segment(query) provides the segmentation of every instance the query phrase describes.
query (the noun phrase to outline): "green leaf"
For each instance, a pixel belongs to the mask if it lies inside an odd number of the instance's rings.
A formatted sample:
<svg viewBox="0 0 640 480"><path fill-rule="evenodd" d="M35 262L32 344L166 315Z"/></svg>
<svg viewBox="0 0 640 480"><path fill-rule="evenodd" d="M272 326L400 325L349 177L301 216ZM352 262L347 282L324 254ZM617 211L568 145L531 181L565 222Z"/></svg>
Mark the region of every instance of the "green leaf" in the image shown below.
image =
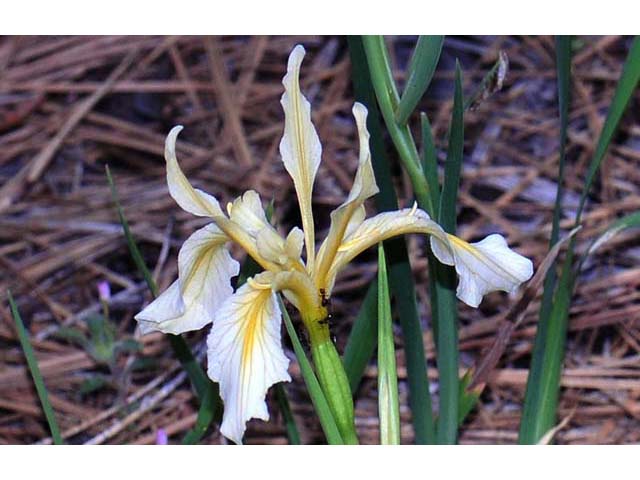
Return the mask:
<svg viewBox="0 0 640 480"><path fill-rule="evenodd" d="M406 85L396 111L395 120L400 125L405 125L429 86L439 60L445 36L439 35L430 36L428 35L419 37L410 62Z"/></svg>
<svg viewBox="0 0 640 480"><path fill-rule="evenodd" d="M7 291L8 300L21 347L26 358L28 367L30 372L43 410L51 433L53 443L57 445L63 444L63 442L53 409L50 403L47 390L36 359L34 351L29 338L29 335L24 325L16 304L10 291Z"/></svg>
<svg viewBox="0 0 640 480"><path fill-rule="evenodd" d="M422 111L421 118L422 144L423 148L422 163L425 176L427 180L433 205L439 205L440 199L440 190L438 174L437 157L437 153L434 142L430 123L426 114Z"/></svg>
<svg viewBox="0 0 640 480"><path fill-rule="evenodd" d="M203 437L212 421L214 420L218 406L214 403L215 399L213 395L218 393L213 390L215 389L210 389L205 392L204 396L201 400L201 404L196 418L196 422L193 428L186 433L182 440L182 444L185 445L195 444Z"/></svg>
<svg viewBox="0 0 640 480"><path fill-rule="evenodd" d="M212 409L208 414L218 417L222 410L222 403L219 397L218 386L209 379L200 365L193 355L188 345L182 337L175 335L167 334L169 342L176 356L185 370L200 402L201 408ZM116 208L120 222L122 226L129 251L138 269L142 275L153 297L156 298L158 294L158 289L130 231L129 226L120 203L117 190L108 166L105 166L106 174L111 189L112 199ZM212 400L208 402L204 401L207 394Z"/></svg>
<svg viewBox="0 0 640 480"><path fill-rule="evenodd" d="M300 445L301 443L300 435L292 412L290 406L286 391L283 383L279 383L274 386L277 401L284 418L289 444L294 445Z"/></svg>
<svg viewBox="0 0 640 480"><path fill-rule="evenodd" d="M584 185L576 217L576 226L580 222L583 209L597 172L616 131L620 120L640 80L640 37L635 37L633 41L626 59L621 76L619 80L602 130L600 134L594 155L591 161Z"/></svg>
<svg viewBox="0 0 640 480"><path fill-rule="evenodd" d="M412 271L404 238L399 237L383 242L387 257L389 282L401 324L409 390L409 399L416 444L435 444L435 432L422 332ZM369 109L368 128L371 133L371 147L373 168L380 192L375 198L376 207L380 211L398 210L398 203L393 185L390 163L385 153L381 120L362 42L358 36L349 36L348 40L352 64L354 91L357 100L364 104ZM350 380L352 391L355 392L368 361L372 356L377 342L377 281L372 281L355 322L345 350L343 361Z"/></svg>
<svg viewBox="0 0 640 480"><path fill-rule="evenodd" d="M379 105L386 126L398 153L399 157L411 180L416 197L426 211L434 218L435 207L431 202L428 184L424 175L415 143L408 125L401 125L396 122L395 113L399 102L399 98L387 50L382 36L362 36L362 42L366 56L366 60L369 70L369 77Z"/></svg>
<svg viewBox="0 0 640 480"><path fill-rule="evenodd" d="M432 254L430 263L435 274L435 292L434 329L437 351L437 361L439 374L440 408L438 417L437 440L439 444L454 444L457 440L459 410L458 343L456 287L456 276L453 268L434 261ZM440 225L449 233L454 234L456 229L456 209L458 188L462 163L464 135L462 81L460 66L456 61L454 100L443 186L440 200L438 217Z"/></svg>
<svg viewBox="0 0 640 480"><path fill-rule="evenodd" d="M380 428L380 441L382 445L400 445L400 424L398 394L397 373L393 331L392 327L391 308L387 275L386 261L382 244L378 248L378 376L378 404Z"/></svg>
<svg viewBox="0 0 640 480"><path fill-rule="evenodd" d="M310 363L301 344L283 301L278 297L280 306L283 316L286 329L293 345L294 351L315 410L318 416L327 440L329 444L336 445L344 444L343 440L326 398Z"/></svg>
<svg viewBox="0 0 640 480"><path fill-rule="evenodd" d="M560 279L548 312L541 309L541 316L536 337L520 427L519 442L523 444L536 444L555 425L568 322L569 310L574 287L577 279L573 267L575 242L573 237L568 248ZM597 172L629 101L640 79L640 38L636 37L633 41L618 84L585 179L580 202L575 221L575 226L579 225L584 206ZM567 39L558 39L558 46L558 56L559 64L567 62ZM561 90L563 81L558 82Z"/></svg>

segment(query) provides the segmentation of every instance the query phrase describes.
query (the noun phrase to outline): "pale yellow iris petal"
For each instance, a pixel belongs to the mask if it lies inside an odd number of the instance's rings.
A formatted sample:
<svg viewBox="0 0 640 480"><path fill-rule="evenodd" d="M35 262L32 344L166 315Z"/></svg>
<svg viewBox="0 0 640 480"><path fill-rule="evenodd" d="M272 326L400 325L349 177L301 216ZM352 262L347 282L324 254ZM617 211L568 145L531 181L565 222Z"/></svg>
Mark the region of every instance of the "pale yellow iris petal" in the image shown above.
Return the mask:
<svg viewBox="0 0 640 480"><path fill-rule="evenodd" d="M290 234L291 238L284 239L268 221L259 196L255 191L249 190L227 207L230 217L231 223L238 226L250 239L249 253L253 256L258 255L258 261L263 260L265 268L272 270L283 268L304 269L300 259L300 250L295 256L289 255L293 248L298 248L297 241L302 242L301 231L296 228Z"/></svg>
<svg viewBox="0 0 640 480"><path fill-rule="evenodd" d="M364 219L364 213L363 204L366 199L378 193L379 189L376 183L372 165L369 144L370 136L366 126L367 110L361 103L355 103L353 109L353 114L357 123L360 145L359 163L352 188L345 202L331 213L331 222L329 232L318 253L317 268L315 275L316 282L321 285L325 284L324 279L328 272L339 247L348 232L354 230Z"/></svg>
<svg viewBox="0 0 640 480"><path fill-rule="evenodd" d="M275 293L269 288L256 288L251 280L238 289L236 293L227 299L216 313L211 331L207 339L208 357L208 373L211 379L219 383L221 396L224 403L224 414L220 430L223 435L237 443L241 443L246 427L246 422L253 418L257 418L267 421L269 416L265 399L268 388L275 383L292 380L287 371L289 361L282 349L280 336L281 314Z"/></svg>
<svg viewBox="0 0 640 480"><path fill-rule="evenodd" d="M215 311L233 292L230 281L239 271L239 264L229 255L226 244L230 239L214 224L209 224L192 234L184 243L179 253L179 278L164 292L135 317L143 334L153 331L176 334L199 329L212 321Z"/></svg>
<svg viewBox="0 0 640 480"><path fill-rule="evenodd" d="M356 256L368 248L393 236L411 233L420 233L430 235L432 248L439 261L448 265L454 265L459 277L457 295L459 299L471 306L477 307L486 293L498 290L512 292L532 276L533 268L531 261L511 250L500 235L494 234L477 243L470 244L446 232L423 211L415 208L382 213L364 221L341 245L327 277L326 288L330 290L333 286L337 273Z"/></svg>
<svg viewBox="0 0 640 480"><path fill-rule="evenodd" d="M285 167L293 180L300 208L307 255L307 271L313 270L315 251L314 224L311 205L313 183L320 163L322 148L316 131L311 121L310 104L300 91L299 78L300 66L306 50L298 44L290 55L287 68L287 73L283 79L285 91L281 99L281 103L285 114L285 125L283 137L280 143L280 152Z"/></svg>
<svg viewBox="0 0 640 480"><path fill-rule="evenodd" d="M167 165L167 181L170 194L182 209L198 216L203 216L214 217L223 215L218 202L214 197L198 189L193 188L180 168L177 160L176 151L176 143L177 137L183 127L177 126L171 130L166 139L165 146L165 158Z"/></svg>
<svg viewBox="0 0 640 480"><path fill-rule="evenodd" d="M432 249L437 258L444 263L450 264L454 263L459 279L457 290L457 295L460 300L473 307L477 307L485 294L494 291L515 292L519 286L533 276L533 265L530 260L510 249L502 236L497 234L490 235L478 243L468 243L453 235L448 234L448 246L433 236L431 242Z"/></svg>
<svg viewBox="0 0 640 480"><path fill-rule="evenodd" d="M430 219L427 213L419 209L413 208L389 212L384 212L365 220L347 236L341 244L330 268L323 286L329 293L333 287L336 275L352 260L362 252L382 241L395 236L410 233L420 233L442 237L446 242L446 234L438 224Z"/></svg>

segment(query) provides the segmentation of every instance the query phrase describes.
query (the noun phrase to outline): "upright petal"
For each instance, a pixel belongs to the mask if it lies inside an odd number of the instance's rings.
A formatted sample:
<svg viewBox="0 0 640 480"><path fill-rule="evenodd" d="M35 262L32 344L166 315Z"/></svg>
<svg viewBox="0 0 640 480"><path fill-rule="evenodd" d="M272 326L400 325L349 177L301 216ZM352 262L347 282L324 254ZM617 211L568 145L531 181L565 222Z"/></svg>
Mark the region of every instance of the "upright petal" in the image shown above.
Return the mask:
<svg viewBox="0 0 640 480"><path fill-rule="evenodd" d="M236 293L227 299L216 313L212 329L207 339L208 355L208 373L211 379L219 383L221 396L224 403L224 413L221 429L222 435L240 444L246 428L246 422L253 418L257 418L267 421L269 416L265 399L268 388L275 383L292 380L287 371L289 361L282 349L280 336L281 314L276 296L269 287L262 288L249 281L238 289Z"/></svg>
<svg viewBox="0 0 640 480"><path fill-rule="evenodd" d="M322 148L316 131L311 121L310 104L300 91L299 78L300 66L306 50L299 44L294 49L290 55L287 68L287 73L283 79L285 90L281 100L285 115L285 124L283 137L280 143L280 151L285 168L293 180L300 208L307 254L307 268L309 272L313 269L315 250L314 225L311 204L313 183L320 163Z"/></svg>
<svg viewBox="0 0 640 480"><path fill-rule="evenodd" d="M184 243L179 253L179 278L164 292L135 317L143 334L153 331L176 334L199 329L213 320L214 313L233 292L230 281L239 271L239 264L230 255L226 247L229 238L214 224L209 224L191 235Z"/></svg>
<svg viewBox="0 0 640 480"><path fill-rule="evenodd" d="M176 149L176 143L177 137L183 127L181 126L175 126L170 132L166 139L165 146L165 158L167 165L167 181L170 194L182 209L198 216L203 216L214 217L223 215L218 202L214 197L198 189L194 189L180 168L177 160Z"/></svg>
<svg viewBox="0 0 640 480"><path fill-rule="evenodd" d="M322 279L328 272L339 246L349 231L353 231L364 219L363 205L366 199L378 193L379 189L376 183L372 165L369 144L370 136L366 126L367 110L361 103L355 103L353 107L353 114L357 123L360 145L359 163L351 190L345 202L331 213L331 222L329 232L318 253L317 266L315 273L316 282L320 284L325 283Z"/></svg>
<svg viewBox="0 0 640 480"><path fill-rule="evenodd" d="M449 264L453 263L459 276L457 291L458 298L472 307L477 307L485 294L494 291L515 292L519 286L533 276L533 264L529 259L517 253L509 248L504 238L498 234L493 234L476 243L469 243L451 234L447 234L449 244L445 244L439 239L432 236L431 243L432 249L437 258L444 263Z"/></svg>
<svg viewBox="0 0 640 480"><path fill-rule="evenodd" d="M299 252L293 258L288 252L292 249L287 247L287 242L267 220L259 195L254 190L249 190L227 207L229 212L231 222L245 232L250 243L245 242L243 246L253 257L257 256L264 261L263 265L268 269L272 269L271 265L276 265L280 267L303 269ZM235 234L235 229L231 229L231 234Z"/></svg>

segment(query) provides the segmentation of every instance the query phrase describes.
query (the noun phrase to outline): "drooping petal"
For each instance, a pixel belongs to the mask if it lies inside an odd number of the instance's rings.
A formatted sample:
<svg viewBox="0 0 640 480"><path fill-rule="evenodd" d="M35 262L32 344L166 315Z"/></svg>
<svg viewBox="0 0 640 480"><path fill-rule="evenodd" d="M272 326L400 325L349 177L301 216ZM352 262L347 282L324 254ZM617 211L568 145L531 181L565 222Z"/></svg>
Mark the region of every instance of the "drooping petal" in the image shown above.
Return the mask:
<svg viewBox="0 0 640 480"><path fill-rule="evenodd" d="M502 236L496 234L491 235L480 242L471 244L447 233L423 211L415 208L391 212L384 212L364 221L341 245L327 276L326 288L330 291L333 286L337 273L356 256L368 248L393 236L411 233L420 233L430 235L432 248L438 260L445 264L455 266L459 279L457 294L458 298L472 307L477 307L485 294L492 291L501 290L511 292L532 276L533 268L531 261L510 249Z"/></svg>
<svg viewBox="0 0 640 480"><path fill-rule="evenodd" d="M224 413L221 428L222 435L240 444L246 428L246 422L253 418L257 418L267 421L269 416L265 399L268 388L275 383L292 380L287 371L289 361L282 349L280 336L281 314L276 296L270 288L257 287L254 282L248 281L233 295L227 299L216 313L212 329L207 339L208 357L208 373L211 379L219 383L221 396L224 403Z"/></svg>
<svg viewBox="0 0 640 480"><path fill-rule="evenodd" d="M212 321L214 313L233 292L230 280L239 273L239 264L230 255L226 247L229 238L214 224L209 224L192 234L184 243L179 253L179 277L165 292L134 317L140 323L140 329L143 334L153 331L176 334L199 329Z"/></svg>
<svg viewBox="0 0 640 480"><path fill-rule="evenodd" d="M431 237L431 243L432 249L435 255L441 262L454 265L459 277L459 281L456 292L459 299L473 307L477 307L485 294L494 291L515 292L519 286L533 276L533 264L529 259L510 249L505 239L500 234L493 234L476 243L468 243L453 235L447 234L448 240L448 245L443 243L439 238Z"/></svg>
<svg viewBox="0 0 640 480"><path fill-rule="evenodd" d="M430 219L427 213L414 207L414 208L382 213L365 220L346 237L340 245L325 280L322 285L329 294L333 286L336 275L354 258L362 252L384 240L399 235L411 233L420 233L437 236L446 242L446 234L438 224Z"/></svg>
<svg viewBox="0 0 640 480"><path fill-rule="evenodd" d="M315 249L314 224L311 205L313 183L320 163L322 148L316 130L311 121L310 104L301 92L299 82L300 65L305 54L304 48L300 44L294 48L288 60L287 73L283 79L285 90L281 100L285 115L285 124L283 137L280 143L280 152L285 167L293 180L300 208L307 254L307 267L310 272L313 268Z"/></svg>
<svg viewBox="0 0 640 480"><path fill-rule="evenodd" d="M363 205L366 199L374 195L379 191L373 170L369 145L370 136L366 126L367 110L361 103L355 103L353 107L353 114L357 123L360 145L359 163L352 188L345 202L331 213L331 222L329 232L318 253L318 266L315 273L317 283L324 284L323 277L327 274L339 247L343 239L347 236L348 230L353 231L364 219Z"/></svg>
<svg viewBox="0 0 640 480"><path fill-rule="evenodd" d="M176 153L176 143L177 137L183 127L181 126L175 126L167 136L165 144L165 158L167 165L167 181L170 194L182 209L198 216L206 216L210 217L223 216L218 202L214 197L198 189L193 188L179 166Z"/></svg>

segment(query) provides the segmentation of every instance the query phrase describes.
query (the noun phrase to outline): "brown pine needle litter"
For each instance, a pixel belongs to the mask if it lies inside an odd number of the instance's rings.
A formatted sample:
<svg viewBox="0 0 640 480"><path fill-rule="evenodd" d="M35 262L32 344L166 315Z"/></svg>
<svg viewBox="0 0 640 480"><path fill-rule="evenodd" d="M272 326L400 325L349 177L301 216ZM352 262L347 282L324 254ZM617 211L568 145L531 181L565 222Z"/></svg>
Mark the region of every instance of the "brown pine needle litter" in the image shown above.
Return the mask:
<svg viewBox="0 0 640 480"><path fill-rule="evenodd" d="M346 39L337 37L5 37L0 40L0 443L50 443L48 430L13 327L5 291L12 290L30 335L63 437L70 443L153 443L161 427L175 443L195 424L198 405L162 334L137 338L141 350L120 352L111 366L99 361L85 347L60 334L73 328L89 337L86 319L103 311L96 287L102 280L111 284L110 315L118 340L133 339L136 314L150 297L130 258L110 196L103 165L109 164L133 233L162 290L177 274L177 248L191 231L205 223L182 212L167 193L163 155L164 135L177 123L186 126L177 149L187 176L225 203L250 187L276 202L274 220L286 230L299 222L291 183L279 159L278 146L284 125L279 103L283 66L293 45L302 43L310 54L301 85L314 107L313 116L325 149L314 195L318 229L328 229L328 214L348 192L357 161L354 151L355 127L348 114L354 100ZM510 65L502 90L488 97L465 115L465 153L459 212L459 234L471 240L495 231L506 235L510 244L539 266L546 254L556 188L558 123L553 42L551 37L504 37L447 37L433 84L420 105L430 116L441 160L445 154L455 59L459 57L465 73L465 94L471 93L504 50ZM573 301L558 423L567 418L553 437L557 443L635 443L640 441L640 234L629 229L601 247L585 266ZM621 70L630 37L579 37L573 61L563 236L571 226L585 170ZM495 367L485 375L486 386L479 403L461 429L460 443L515 443L538 311L539 291L510 337ZM613 219L640 209L640 92L636 92L607 156L577 239L582 251ZM492 293L476 311L461 305L461 373L484 358L516 298ZM332 305L333 331L341 351L364 293L376 272L375 252L368 252L339 279ZM373 360L356 395L356 424L362 443L378 442L376 371ZM304 444L324 441L292 353L292 383L285 386ZM251 421L245 443L288 443L284 423L273 394L269 397L271 422ZM424 327L429 322L426 268L422 239L409 239ZM401 342L397 346L403 444L413 442ZM415 38L389 37L397 66L406 67ZM434 348L430 333L424 336L430 377L437 392ZM411 205L409 181L399 175L396 186L403 205ZM195 353L202 350L203 333L185 335ZM205 444L225 442L214 427L204 438Z"/></svg>

